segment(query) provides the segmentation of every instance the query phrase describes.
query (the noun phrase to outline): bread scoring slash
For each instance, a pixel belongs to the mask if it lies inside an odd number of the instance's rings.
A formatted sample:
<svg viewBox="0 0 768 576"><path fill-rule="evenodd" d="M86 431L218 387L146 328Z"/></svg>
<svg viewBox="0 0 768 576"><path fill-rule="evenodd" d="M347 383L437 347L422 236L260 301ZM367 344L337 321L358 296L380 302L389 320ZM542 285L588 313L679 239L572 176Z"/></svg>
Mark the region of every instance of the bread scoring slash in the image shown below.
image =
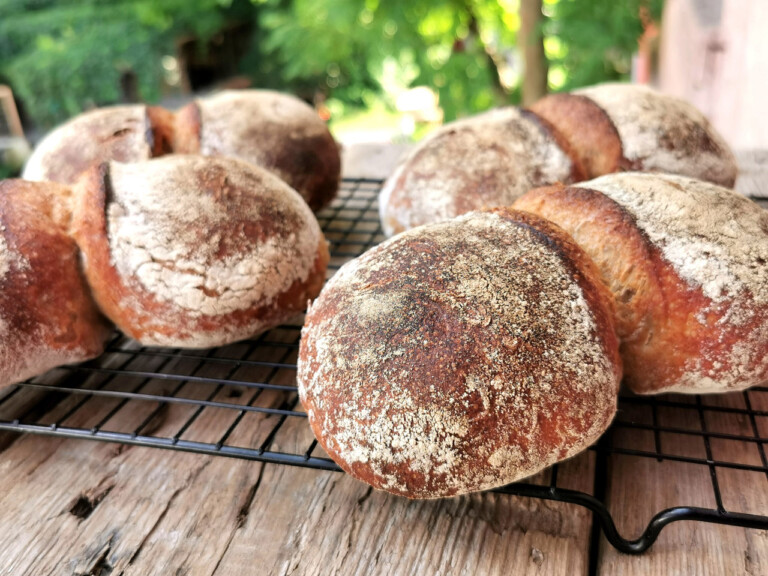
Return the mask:
<svg viewBox="0 0 768 576"><path fill-rule="evenodd" d="M503 108L447 124L417 146L386 182L379 197L380 218L384 232L389 235L423 224L445 220L478 208L509 205L533 187L577 182L611 173L631 170L686 175L725 186L733 186L737 173L735 157L724 140L714 129L703 114L689 103L643 86L612 83L585 88L574 92L549 95L527 109Z"/></svg>
<svg viewBox="0 0 768 576"><path fill-rule="evenodd" d="M76 184L72 233L82 251L86 276L100 308L127 335L149 345L201 348L227 344L259 333L299 313L320 290L329 256L325 239L312 212L296 191L267 171L236 159L172 155L138 164L105 163L86 172Z"/></svg>
<svg viewBox="0 0 768 576"><path fill-rule="evenodd" d="M516 202L514 207L546 217L566 229L598 265L616 300L617 323L628 386L637 393L710 393L740 390L768 382L768 212L736 192L705 182L681 176L635 173L609 175L569 187L558 186L531 191Z"/></svg>

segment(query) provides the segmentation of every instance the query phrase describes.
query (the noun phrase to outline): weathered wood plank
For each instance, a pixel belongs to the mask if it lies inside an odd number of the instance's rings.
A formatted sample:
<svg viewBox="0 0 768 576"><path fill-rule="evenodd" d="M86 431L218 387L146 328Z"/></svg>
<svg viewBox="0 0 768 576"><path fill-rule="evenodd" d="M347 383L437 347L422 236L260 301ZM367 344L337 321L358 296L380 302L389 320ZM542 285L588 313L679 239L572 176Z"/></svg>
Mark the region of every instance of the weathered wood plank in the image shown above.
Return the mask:
<svg viewBox="0 0 768 576"><path fill-rule="evenodd" d="M0 564L15 574L210 574L257 573L357 573L373 570L382 573L507 573L509 566L527 566L533 574L577 574L586 572L590 515L578 507L494 494L485 494L436 502L414 502L370 491L366 486L340 474L151 449L25 435L7 449L0 465L0 482L9 488L0 496L0 518L15 530L3 530ZM114 411L103 427L123 431L144 422L157 403L130 404L115 412L116 399L92 398L66 420L72 426L92 425ZM248 413L228 440L234 445L259 446L276 418ZM274 450L306 450L313 439L305 420L289 417L274 440ZM231 422L231 415L222 423L222 410L204 409L184 437L214 442ZM588 491L592 485L593 455L584 455L562 466L559 485ZM172 436L189 417L194 407L171 405L159 413L152 425L155 435ZM265 367L243 366L231 377L291 384L296 371L284 368L271 375ZM171 367L176 373L223 377L228 366L211 364L198 371L195 360L178 360ZM296 393L263 391L253 404L277 407ZM112 390L134 390L142 381L119 375L105 386ZM159 379L143 383L143 392L166 393L179 383ZM187 384L182 392L189 397L209 397L216 385ZM213 397L237 404L251 400L252 389L232 398L228 387ZM53 422L72 407L70 398L40 420ZM137 367L153 370L162 359L156 357ZM276 348L269 360L286 359L284 349ZM237 358L237 347L220 353ZM546 472L538 480L548 481Z"/></svg>
<svg viewBox="0 0 768 576"><path fill-rule="evenodd" d="M768 574L768 532L693 522L678 522L665 528L652 548L641 556L630 556L619 553L602 537L599 558L599 573L609 575L687 574L696 575L747 574ZM716 504L710 468L705 465L666 461L660 462L653 458L610 456L608 503L620 531L626 537L638 537L653 514L668 507L685 505L715 508ZM716 475L724 506L729 511L768 515L768 481L764 473L742 471L717 467ZM658 409L659 425L700 432L705 425L707 431L751 436L753 431L750 419L747 415L703 410L703 421L693 403L690 409ZM760 465L760 457L756 443L710 438L710 454L715 460ZM666 453L697 458L707 458L707 448L701 435L662 433L660 435L661 448ZM622 446L653 451L653 434L638 435L633 431L618 429L615 441ZM745 408L742 393L704 397L703 405ZM638 421L650 422L651 415L640 410L631 416ZM675 400L694 402L693 398L671 397Z"/></svg>
<svg viewBox="0 0 768 576"><path fill-rule="evenodd" d="M487 493L438 501L411 501L375 491L342 474L267 466L246 520L234 536L215 574L239 573L257 553L263 573L274 574L508 574L511 566L525 574L586 574L590 518L586 511L572 505ZM565 482L588 489L593 466L592 455L583 455L563 467L561 473ZM283 539L275 539L275 533L285 534Z"/></svg>

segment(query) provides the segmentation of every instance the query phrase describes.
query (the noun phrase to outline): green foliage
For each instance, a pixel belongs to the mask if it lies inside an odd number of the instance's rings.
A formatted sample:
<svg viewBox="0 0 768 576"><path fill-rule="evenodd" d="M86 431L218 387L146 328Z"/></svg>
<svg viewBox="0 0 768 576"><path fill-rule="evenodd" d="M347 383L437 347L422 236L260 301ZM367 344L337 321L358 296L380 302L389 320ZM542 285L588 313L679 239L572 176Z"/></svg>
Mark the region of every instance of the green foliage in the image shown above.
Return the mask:
<svg viewBox="0 0 768 576"><path fill-rule="evenodd" d="M261 23L266 35L261 45L278 64L280 75L289 82L299 79L345 102L361 106L373 94L384 93L392 104L392 93L405 86L427 85L436 89L447 120L486 109L494 105L519 102L519 77L521 64L516 45L519 24L517 0L293 0L252 0L261 6L263 17ZM550 63L550 82L553 87L567 89L608 80L627 78L638 38L643 32L640 17L642 7L658 21L664 0L544 0L545 45Z"/></svg>
<svg viewBox="0 0 768 576"><path fill-rule="evenodd" d="M262 46L280 65L285 80L312 79L317 88L346 102L362 105L374 94L383 92L391 103L397 89L411 85L426 85L436 88L447 119L481 110L512 98L498 89L496 64L489 55L514 47L517 29L508 25L516 19L515 2L499 2L495 0L432 0L416 2L409 0L296 0L289 2L262 0L261 25L266 33Z"/></svg>
<svg viewBox="0 0 768 576"><path fill-rule="evenodd" d="M518 0L0 0L0 80L11 83L27 112L38 124L49 126L88 107L118 102L121 98L120 78L128 70L135 75L142 100L155 101L163 94L162 56L176 53L177 41L185 35L208 39L230 18L253 22L254 37L240 67L254 85L294 92L308 99L320 92L327 96L330 109L365 108L382 101L393 109L396 96L406 87L424 85L437 89L446 121L500 104L519 102L521 63L517 48ZM550 84L555 88L568 88L625 77L642 28L639 15L643 6L658 20L663 0L544 0L547 18L544 25L546 53L550 62Z"/></svg>
<svg viewBox="0 0 768 576"><path fill-rule="evenodd" d="M556 38L558 42L548 45L547 57L555 68L561 67L564 74L563 82L556 86L565 90L606 81L627 79L631 70L631 56L637 51L638 39L644 32L640 18L641 9L647 9L656 21L660 19L664 0L549 0L544 9L550 16L545 27L545 36Z"/></svg>
<svg viewBox="0 0 768 576"><path fill-rule="evenodd" d="M150 101L159 98L162 81L161 55L175 53L175 37L181 33L190 33L205 37L219 29L223 22L222 0L84 0L0 0L0 77L5 77L25 104L28 114L41 125L51 125L92 105L114 103L120 100L120 76L130 70L136 75L141 96Z"/></svg>

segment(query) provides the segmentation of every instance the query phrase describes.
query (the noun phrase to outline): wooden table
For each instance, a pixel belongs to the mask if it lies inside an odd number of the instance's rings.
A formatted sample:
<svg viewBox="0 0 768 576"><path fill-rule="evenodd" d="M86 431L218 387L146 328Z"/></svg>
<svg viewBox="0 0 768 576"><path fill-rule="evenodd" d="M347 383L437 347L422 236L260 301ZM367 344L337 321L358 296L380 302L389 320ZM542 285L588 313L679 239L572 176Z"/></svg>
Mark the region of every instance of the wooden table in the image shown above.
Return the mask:
<svg viewBox="0 0 768 576"><path fill-rule="evenodd" d="M602 536L592 542L592 515L576 505L490 493L437 501L409 501L375 491L343 474L159 449L31 435L5 434L0 438L0 574L134 575L161 574L519 574L768 574L768 532L688 522L674 523L665 529L654 546L641 557L617 553ZM637 536L653 514L668 506L683 504L713 507L711 477L707 467L628 456L611 457L606 499L622 534ZM768 482L765 475L725 469L717 471L728 509L768 515ZM661 442L667 452L699 458L705 450L697 437L665 432L659 437L618 428L616 443L625 435L634 446ZM594 488L595 452L586 452L561 466L557 485L590 493ZM754 422L743 414L712 411L698 424L722 433L741 433L755 425L762 437L768 436L768 417ZM190 406L174 405L153 415L146 427L157 434L172 433L189 417ZM758 447L722 439L705 449L759 465ZM114 399L96 398L88 411L76 411L70 425L89 427L115 409ZM275 443L289 449L312 441L307 424L285 425ZM225 426L211 409L195 421L195 436L217 435ZM0 417L30 409L39 399L21 395L2 405ZM111 418L130 426L147 420L147 410L117 410ZM63 403L36 408L43 422L66 412L76 400L68 397ZM236 428L245 443L264 435L264 419ZM745 402L739 394L708 398L707 404L738 408ZM768 393L749 395L755 409L768 410ZM675 413L661 410L652 417L675 427L686 423L668 421ZM145 389L163 394L170 383L152 379ZM379 151L378 170L400 152ZM193 370L194 360L174 360L176 371ZM259 398L267 406L282 402L276 391ZM349 161L347 171L368 174L366 166ZM160 358L142 359L141 369L152 370ZM640 420L651 417L639 405L637 414L622 415ZM243 351L236 344L220 352L235 356ZM212 390L202 384L194 392L204 397ZM118 375L110 386L127 386ZM547 481L547 470L535 480ZM205 374L217 376L214 365Z"/></svg>

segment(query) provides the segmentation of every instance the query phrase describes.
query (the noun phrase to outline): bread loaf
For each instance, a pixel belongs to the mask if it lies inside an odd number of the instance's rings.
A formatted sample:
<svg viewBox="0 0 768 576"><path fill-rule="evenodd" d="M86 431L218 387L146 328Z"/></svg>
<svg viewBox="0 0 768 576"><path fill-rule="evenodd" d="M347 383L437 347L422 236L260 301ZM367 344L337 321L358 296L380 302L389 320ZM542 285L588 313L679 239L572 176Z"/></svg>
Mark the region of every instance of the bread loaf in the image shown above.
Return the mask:
<svg viewBox="0 0 768 576"><path fill-rule="evenodd" d="M336 194L340 179L340 151L325 124L309 105L292 96L270 91L227 91L193 102L175 113L162 108L140 105L108 107L81 114L47 135L36 148L25 168L23 178L30 180L45 180L73 184L81 173L92 166L111 161L126 163L141 162L171 153L236 157L272 171L297 190L313 210L319 210L330 202Z"/></svg>
<svg viewBox="0 0 768 576"><path fill-rule="evenodd" d="M101 309L124 333L148 345L202 348L226 344L257 334L299 313L320 290L328 258L327 246L315 218L301 197L282 180L262 169L236 159L173 155L138 164L106 163L88 170L76 184L72 232L83 253L86 276Z"/></svg>
<svg viewBox="0 0 768 576"><path fill-rule="evenodd" d="M389 235L426 223L444 220L483 206L508 205L532 187L558 183L568 183L620 171L637 170L683 174L727 186L733 186L737 172L735 159L727 145L701 113L688 103L641 86L625 84L605 84L566 94L553 94L536 103L527 111L504 109L448 124L418 146L385 183L379 199L380 216L384 232Z"/></svg>
<svg viewBox="0 0 768 576"><path fill-rule="evenodd" d="M514 207L541 215L566 229L597 264L617 303L617 323L628 386L636 393L647 394L664 392L709 393L739 390L768 382L768 212L731 190L681 176L629 173L606 176L570 187L558 186L535 190L516 201Z"/></svg>
<svg viewBox="0 0 768 576"><path fill-rule="evenodd" d="M299 192L313 210L319 210L330 202L338 189L341 167L338 147L325 124L311 107L299 99L289 95L265 90L222 91L211 97L196 100L178 112L175 145L176 152L217 156L229 156L239 158L272 171Z"/></svg>
<svg viewBox="0 0 768 576"><path fill-rule="evenodd" d="M69 190L55 183L35 183L18 180L0 181L0 385L7 385L44 372L56 366L84 361L100 354L111 329L100 314L91 298L79 268L77 247L66 232L70 217L68 204Z"/></svg>
<svg viewBox="0 0 768 576"><path fill-rule="evenodd" d="M736 161L726 142L714 129L704 115L689 103L641 85L610 83L577 90L572 94L558 94L549 96L534 104L531 109L552 123L568 141L572 150L580 152L590 178L621 170L635 170L661 172L685 175L733 188L737 174ZM606 117L610 122L610 127L605 121Z"/></svg>
<svg viewBox="0 0 768 576"><path fill-rule="evenodd" d="M412 498L445 497L496 487L532 474L589 446L606 428L614 416L621 369L609 295L593 263L560 228L532 215L499 208L417 228L383 243L340 268L308 311L300 345L297 379L300 397L319 443L345 471L377 488Z"/></svg>
<svg viewBox="0 0 768 576"><path fill-rule="evenodd" d="M381 221L385 234L390 235L427 223L442 221L485 206L508 205L530 188L558 181L569 182L584 178L578 168L557 143L557 137L549 130L548 125L532 113L510 107L494 110L468 119L447 124L417 147L385 183L379 199Z"/></svg>
<svg viewBox="0 0 768 576"><path fill-rule="evenodd" d="M161 108L138 105L128 105L97 109L80 115L54 130L44 138L36 148L27 163L23 172L23 179L35 181L50 181L73 185L81 173L90 167L106 161L131 162L143 161L170 151L170 141L173 129L173 114Z"/></svg>

